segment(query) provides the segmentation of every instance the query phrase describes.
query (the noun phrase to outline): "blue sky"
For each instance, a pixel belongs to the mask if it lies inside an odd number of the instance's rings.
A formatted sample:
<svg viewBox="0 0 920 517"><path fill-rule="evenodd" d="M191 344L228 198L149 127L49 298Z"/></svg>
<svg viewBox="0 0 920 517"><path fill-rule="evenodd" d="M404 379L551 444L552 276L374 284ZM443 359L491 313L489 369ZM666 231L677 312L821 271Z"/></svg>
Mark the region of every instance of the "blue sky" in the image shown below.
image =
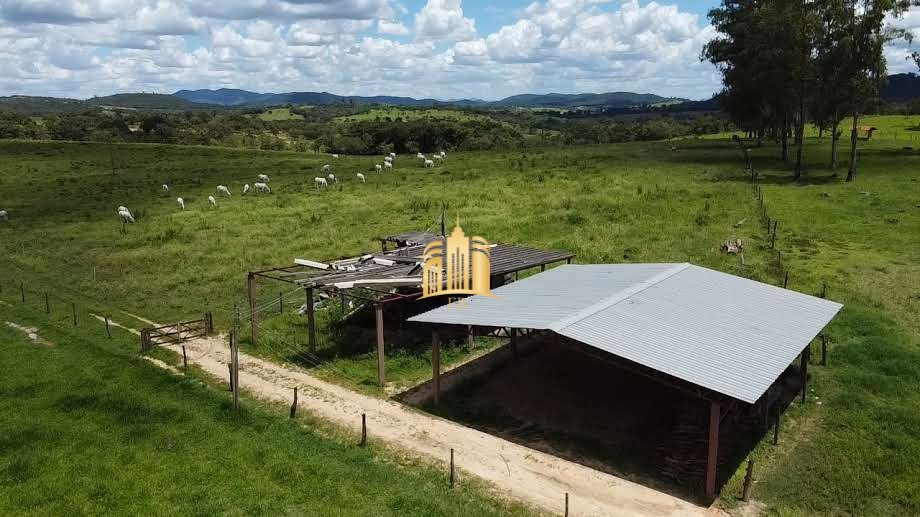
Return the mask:
<svg viewBox="0 0 920 517"><path fill-rule="evenodd" d="M83 97L135 91L170 93L178 89L231 87L260 91L321 91L361 95L388 94L418 97L496 99L519 93L633 91L696 99L707 98L720 88L720 76L710 64L699 62L700 49L715 35L705 15L717 2L697 0L548 0L504 2L481 0L161 0L0 0L0 95L20 94ZM903 42L887 49L890 71L908 71L916 67L904 59L909 49ZM920 15L916 9L896 23L920 36Z"/></svg>

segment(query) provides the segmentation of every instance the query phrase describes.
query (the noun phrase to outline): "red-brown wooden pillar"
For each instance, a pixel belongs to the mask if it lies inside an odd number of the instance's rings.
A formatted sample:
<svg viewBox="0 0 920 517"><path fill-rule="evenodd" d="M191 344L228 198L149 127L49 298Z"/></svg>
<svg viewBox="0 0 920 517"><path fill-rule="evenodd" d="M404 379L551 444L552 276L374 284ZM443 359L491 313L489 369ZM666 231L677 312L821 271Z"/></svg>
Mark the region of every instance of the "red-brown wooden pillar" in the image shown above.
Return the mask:
<svg viewBox="0 0 920 517"><path fill-rule="evenodd" d="M436 406L439 403L440 387L440 338L436 329L432 331L432 357L433 379L433 399Z"/></svg>
<svg viewBox="0 0 920 517"><path fill-rule="evenodd" d="M379 386L383 387L385 383L385 352L384 337L383 314L383 304L379 302L375 303L376 323L377 350L378 370L378 382Z"/></svg>
<svg viewBox="0 0 920 517"><path fill-rule="evenodd" d="M719 443L720 407L720 403L716 401L711 401L710 408L709 426L708 447L706 474L706 497L715 497L716 493L716 475L718 456Z"/></svg>

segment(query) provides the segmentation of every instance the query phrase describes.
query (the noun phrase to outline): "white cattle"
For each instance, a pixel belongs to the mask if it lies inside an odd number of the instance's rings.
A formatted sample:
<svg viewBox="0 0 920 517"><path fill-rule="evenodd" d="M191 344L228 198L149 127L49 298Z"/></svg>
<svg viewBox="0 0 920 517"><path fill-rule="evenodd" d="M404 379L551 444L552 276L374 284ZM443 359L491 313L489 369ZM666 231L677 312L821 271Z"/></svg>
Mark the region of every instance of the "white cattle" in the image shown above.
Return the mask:
<svg viewBox="0 0 920 517"><path fill-rule="evenodd" d="M215 207L217 206L217 202L214 196L208 196L208 201L210 205Z"/></svg>
<svg viewBox="0 0 920 517"><path fill-rule="evenodd" d="M325 177L315 177L314 180L315 181L315 185L317 188L326 187L328 186L328 183Z"/></svg>
<svg viewBox="0 0 920 517"><path fill-rule="evenodd" d="M270 182L270 178L268 175L264 174L259 174L258 176L258 180L263 183L268 183Z"/></svg>
<svg viewBox="0 0 920 517"><path fill-rule="evenodd" d="M376 172L381 172L382 170L382 166L379 164L375 164L374 167Z"/></svg>
<svg viewBox="0 0 920 517"><path fill-rule="evenodd" d="M125 223L134 223L135 219L130 212L126 207L120 206L117 213Z"/></svg>
<svg viewBox="0 0 920 517"><path fill-rule="evenodd" d="M424 165L426 168L435 166L433 160L429 159L425 159L424 161Z"/></svg>
<svg viewBox="0 0 920 517"><path fill-rule="evenodd" d="M339 157L339 155L337 154L332 154L332 158L334 159L338 159Z"/></svg>
<svg viewBox="0 0 920 517"><path fill-rule="evenodd" d="M396 155L396 153L394 152L390 152L389 155L392 159L395 159Z"/></svg>
<svg viewBox="0 0 920 517"><path fill-rule="evenodd" d="M366 182L366 178L364 174L360 173L357 173L357 178L363 183L365 183Z"/></svg>
<svg viewBox="0 0 920 517"><path fill-rule="evenodd" d="M384 167L388 169L392 169L393 167L393 166L392 162L385 162L384 165Z"/></svg>
<svg viewBox="0 0 920 517"><path fill-rule="evenodd" d="M424 154L420 152L418 152L417 155L417 159L424 160L426 158Z"/></svg>
<svg viewBox="0 0 920 517"><path fill-rule="evenodd" d="M185 210L185 204L183 198L179 197L176 200L181 210Z"/></svg>
<svg viewBox="0 0 920 517"><path fill-rule="evenodd" d="M231 195L230 191L226 186L222 185L218 185L216 189L218 194L219 194L223 195L227 197L231 197Z"/></svg>
<svg viewBox="0 0 920 517"><path fill-rule="evenodd" d="M270 188L266 183L258 182L254 184L255 191L258 193L271 193L271 189Z"/></svg>
<svg viewBox="0 0 920 517"><path fill-rule="evenodd" d="M392 162L393 158L390 156L385 156L384 159L385 162Z"/></svg>
<svg viewBox="0 0 920 517"><path fill-rule="evenodd" d="M330 171L331 169L331 165L327 164L325 164L322 168L322 172L326 173Z"/></svg>
<svg viewBox="0 0 920 517"><path fill-rule="evenodd" d="M250 190L250 186L247 182L247 184L244 184L244 186L242 192L243 195L247 194Z"/></svg>
<svg viewBox="0 0 920 517"><path fill-rule="evenodd" d="M334 174L329 174L327 177L329 181L333 183L337 183L337 180Z"/></svg>
<svg viewBox="0 0 920 517"><path fill-rule="evenodd" d="M161 187L164 192L169 192L169 186L167 184L163 184Z"/></svg>
<svg viewBox="0 0 920 517"><path fill-rule="evenodd" d="M9 215L7 210L0 210L0 220L7 221L8 221L8 219Z"/></svg>
<svg viewBox="0 0 920 517"><path fill-rule="evenodd" d="M436 154L432 157L437 160L439 161L443 161L444 158L439 154Z"/></svg>

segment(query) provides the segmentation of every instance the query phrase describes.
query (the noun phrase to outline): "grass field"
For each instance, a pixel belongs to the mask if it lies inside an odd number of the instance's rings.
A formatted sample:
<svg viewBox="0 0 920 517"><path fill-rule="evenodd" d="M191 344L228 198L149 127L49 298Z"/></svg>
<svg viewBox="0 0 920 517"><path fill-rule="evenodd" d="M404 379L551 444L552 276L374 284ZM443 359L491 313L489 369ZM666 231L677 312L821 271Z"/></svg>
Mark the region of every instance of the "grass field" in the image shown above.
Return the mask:
<svg viewBox="0 0 920 517"><path fill-rule="evenodd" d="M763 183L768 213L779 221L778 254L769 249L756 202L736 147L726 139L683 139L674 151L669 141L502 153L451 153L443 167L425 170L409 157L398 157L396 171L377 175L369 158L343 157L333 165L341 184L325 191L313 188L313 179L326 159L294 154L183 147L0 142L0 205L10 211L10 223L0 225L0 246L7 278L88 295L98 303L166 321L215 309L219 326L228 323L234 302L243 304L246 271L290 263L294 257L330 259L376 249L375 236L433 227L441 207L460 212L464 228L492 241L571 250L580 262L641 262L686 261L777 284L788 269L791 289L817 294L827 282L830 297L847 305L830 327L830 367L812 369L815 402L793 408L785 421L782 445L758 447L755 496L779 515L917 515L920 509L920 342L920 154L908 144L916 119L893 117L865 121L884 129L861 147L858 180L848 185L826 168L829 140L807 139L805 180L792 184L790 164L783 164L773 143L751 150ZM370 342L346 356L332 358L321 369L326 377L373 391L374 365ZM392 357L404 356L392 376L405 383L430 367L425 350L404 350L389 342ZM240 186L262 172L272 176L273 195L239 197ZM740 237L746 242L745 263L718 250L721 240ZM235 195L209 210L205 199L218 183L230 186ZM134 211L139 220L123 234L114 208L123 203ZM723 491L723 505L734 505L739 476ZM280 289L265 288L260 303L270 304ZM186 198L187 211L176 210L176 195ZM285 334L284 316L269 323ZM263 347L269 353L285 341L279 338ZM368 184L355 182L356 172L368 174ZM173 187L169 196L158 191L164 181Z"/></svg>
<svg viewBox="0 0 920 517"><path fill-rule="evenodd" d="M116 328L111 339L102 338L98 322L81 319L77 327L72 326L69 312L54 310L52 316L46 316L41 302L21 304L9 290L0 293L0 359L5 369L0 386L0 515L154 514L175 515L441 515L529 515L531 510L501 502L470 481L463 491L449 489L445 472L406 459L371 442L369 450L356 447L357 436L344 435L304 416L289 421L283 409L245 400L240 415L232 411L225 385L208 385L194 375L179 378L143 360L136 353L136 337ZM39 328L40 343L32 343L21 331L8 327L7 320Z"/></svg>
<svg viewBox="0 0 920 517"><path fill-rule="evenodd" d="M435 108L425 109L406 109L394 107L387 108L376 108L359 114L335 118L340 122L370 121L379 120L398 120L409 121L421 119L435 119L465 121L468 120L483 120L489 117L460 110L439 109Z"/></svg>
<svg viewBox="0 0 920 517"><path fill-rule="evenodd" d="M276 108L272 109L269 109L258 114L259 118L265 121L276 121L297 120L301 120L305 117L299 114L291 112L290 108Z"/></svg>

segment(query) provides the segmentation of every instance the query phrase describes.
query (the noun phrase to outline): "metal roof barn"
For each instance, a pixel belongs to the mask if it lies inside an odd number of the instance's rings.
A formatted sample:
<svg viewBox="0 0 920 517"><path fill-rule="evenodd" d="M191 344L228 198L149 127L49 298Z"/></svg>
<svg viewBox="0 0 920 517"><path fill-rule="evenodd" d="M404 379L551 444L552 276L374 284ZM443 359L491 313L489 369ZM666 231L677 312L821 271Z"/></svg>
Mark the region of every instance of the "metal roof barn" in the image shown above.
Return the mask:
<svg viewBox="0 0 920 517"><path fill-rule="evenodd" d="M410 321L435 323L551 330L559 334L658 371L748 403L754 403L842 308L842 304L686 263L667 264L564 265L491 291L496 298L476 296L467 299L463 308L447 305L413 317Z"/></svg>

